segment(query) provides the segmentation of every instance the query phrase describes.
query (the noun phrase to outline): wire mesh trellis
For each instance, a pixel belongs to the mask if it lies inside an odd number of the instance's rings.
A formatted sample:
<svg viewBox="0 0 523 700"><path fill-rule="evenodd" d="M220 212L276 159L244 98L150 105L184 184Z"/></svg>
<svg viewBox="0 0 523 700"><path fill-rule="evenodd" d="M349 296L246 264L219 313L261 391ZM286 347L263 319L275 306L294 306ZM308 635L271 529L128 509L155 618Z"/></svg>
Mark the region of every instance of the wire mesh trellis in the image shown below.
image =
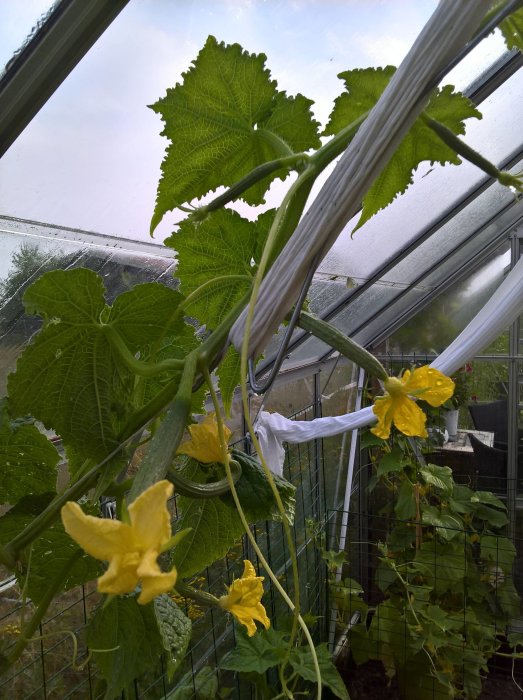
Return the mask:
<svg viewBox="0 0 523 700"><path fill-rule="evenodd" d="M510 658L512 635L520 633L522 616L521 593L514 585L513 544L502 535L479 535L473 529L441 528L408 522L388 516L330 511L327 520L327 538L332 542L339 540L340 522L347 522L345 549L347 562L338 578L331 576L330 619L337 627L335 655L352 700L361 700L371 697L408 700L445 700L451 697L476 698L521 698L523 683L523 660ZM448 542L453 543L450 550L444 546Z"/></svg>
<svg viewBox="0 0 523 700"><path fill-rule="evenodd" d="M67 592L54 601L40 627L37 640L29 645L14 669L0 679L0 698L32 698L36 700L63 700L67 698L99 700L104 697L104 691L98 684L95 671L90 662L85 638L88 615L101 602L94 583ZM219 674L220 688L230 688L230 698L251 698L250 686L230 673L219 669L221 659L235 644L235 631L230 615L219 609L202 609L187 599L178 598L177 602L193 621L193 632L188 653L174 680L170 683L164 661L134 684L132 700L176 700L198 696L199 679ZM287 446L284 476L297 487L293 537L298 559L300 594L303 609L316 617L318 621L313 631L316 641L325 638L326 602L326 580L323 562L307 523L320 521L325 510L324 498L321 442ZM241 575L243 558L248 558L259 568L257 560L245 536L226 556L198 575L194 582L217 596L223 595L233 579ZM286 590L292 590L291 562L280 522L264 522L252 526L252 531L260 548ZM6 642L5 652L17 643L24 614L29 615L16 587L9 587L0 598L0 630ZM290 611L271 587L264 600L271 622L276 628L284 622ZM317 407L314 403L290 417L305 420L314 417ZM74 643L78 647L73 659Z"/></svg>

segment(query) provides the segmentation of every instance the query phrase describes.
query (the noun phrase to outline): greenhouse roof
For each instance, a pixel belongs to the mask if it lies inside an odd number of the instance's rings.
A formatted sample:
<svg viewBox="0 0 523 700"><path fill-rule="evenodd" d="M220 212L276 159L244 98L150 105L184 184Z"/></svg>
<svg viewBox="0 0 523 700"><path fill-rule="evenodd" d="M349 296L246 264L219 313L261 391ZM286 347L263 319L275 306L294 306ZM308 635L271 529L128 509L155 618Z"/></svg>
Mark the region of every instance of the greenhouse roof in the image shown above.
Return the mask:
<svg viewBox="0 0 523 700"><path fill-rule="evenodd" d="M75 264L80 264L85 251L102 251L103 260L116 258L145 266L152 279L171 277L174 253L146 239L163 148L157 116L143 108L176 81L210 32L227 41L240 41L247 50L267 52L269 66L283 88L315 98L315 116L325 122L340 81L335 85L335 74L354 65L398 63L434 8L435 2L369 3L289 3L202 3L178 6L158 0L148 3L114 3L92 2L87 18L84 2L64 0L53 5L23 49L9 62L0 83L4 114L1 124L7 151L0 168L0 206L5 215L1 220L4 246L13 252L21 241L36 241L41 249L76 253ZM523 202L469 163L445 167L424 163L417 169L413 185L391 205L377 214L352 235L357 219L350 222L317 270L309 294L310 309L365 345L376 346L455 282L481 268L500 282L508 237L518 233ZM467 123L466 140L502 169L522 171L523 151L520 122L523 88L520 77L521 53L506 51L498 35L490 35L444 81L464 90L480 108L484 118ZM329 346L296 330L283 368L316 362L332 354ZM357 28L346 31L357 16L365 23L375 22L375 42L369 32L358 39ZM263 368L270 368L279 340L277 335L265 354ZM171 215L158 230L159 240L169 234L174 220ZM277 185L269 192L268 205L282 195ZM284 32L285 41L274 41L274 30ZM402 39L386 40L391 27ZM487 266L501 250L501 264ZM36 12L48 8L49 2L43 2Z"/></svg>

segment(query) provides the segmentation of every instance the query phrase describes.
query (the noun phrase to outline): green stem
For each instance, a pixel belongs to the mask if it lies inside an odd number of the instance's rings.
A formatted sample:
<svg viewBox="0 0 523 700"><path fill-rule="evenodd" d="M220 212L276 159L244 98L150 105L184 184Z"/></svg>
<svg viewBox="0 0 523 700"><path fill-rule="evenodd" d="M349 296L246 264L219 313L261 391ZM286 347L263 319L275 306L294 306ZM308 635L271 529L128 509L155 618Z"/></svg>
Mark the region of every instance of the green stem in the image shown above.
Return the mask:
<svg viewBox="0 0 523 700"><path fill-rule="evenodd" d="M213 595L207 592L195 589L183 581L178 579L175 586L175 590L178 594L188 598L190 598L196 602L205 606L219 606L219 599Z"/></svg>
<svg viewBox="0 0 523 700"><path fill-rule="evenodd" d="M215 364L226 346L229 332L232 326L248 302L251 292L249 290L241 299L227 314L210 336L198 349L198 365L206 367L210 372L214 368Z"/></svg>
<svg viewBox="0 0 523 700"><path fill-rule="evenodd" d="M108 486L101 495L108 496L119 499L124 497L126 493L132 488L133 478L129 478L119 483L113 483Z"/></svg>
<svg viewBox="0 0 523 700"><path fill-rule="evenodd" d="M419 628L422 629L423 627L415 611L411 601L407 583L403 578L395 566L392 566L393 570L396 575L405 589L406 600L411 612L414 619ZM431 665L435 673L437 673L437 669L435 665L431 655L428 651L423 644L422 649L428 658Z"/></svg>
<svg viewBox="0 0 523 700"><path fill-rule="evenodd" d="M57 517L62 507L66 502L76 500L92 487L100 469L121 450L123 446L119 445L111 454L95 466L81 478L65 491L54 498L44 511L39 514L27 525L25 529L13 538L13 539L5 548L10 556L16 559L20 551L23 549L35 539L48 527L52 524Z"/></svg>
<svg viewBox="0 0 523 700"><path fill-rule="evenodd" d="M235 281L245 281L252 282L252 275L243 275L239 274L237 275L225 275L216 277L204 283L185 298L178 308L182 311L185 311L203 296L208 295L210 289L217 285L223 285L224 282Z"/></svg>
<svg viewBox="0 0 523 700"><path fill-rule="evenodd" d="M245 378L247 374L247 365L249 354L249 342L254 310L262 279L275 251L280 250L293 232L286 225L285 217L289 217L290 207L297 192L310 177L313 181L319 172L317 166L309 164L290 188L277 212L269 233L255 278L249 302L241 351L241 390L244 413L248 429L251 435L254 447L259 455L263 469L272 491L279 511L282 517L282 522L292 564L295 603L292 601L279 583L262 554L248 526L233 484L231 490L238 511L248 537L262 565L266 570L274 585L293 613L293 624L287 652L281 663L285 666L288 661L298 625L302 628L310 648L317 679L317 698L321 699L322 689L321 674L313 641L309 631L300 614L299 574L296 555L292 536L280 495L277 489L271 472L265 460L250 419L249 400ZM227 476L232 480L229 469Z"/></svg>
<svg viewBox="0 0 523 700"><path fill-rule="evenodd" d="M195 221L201 221L210 213L237 199L244 192L274 172L284 169L289 170L293 168L298 170L304 167L307 162L309 157L304 153L300 153L286 156L263 164L258 166L251 171L243 178L223 193L204 206L200 207L190 214L189 219Z"/></svg>
<svg viewBox="0 0 523 700"><path fill-rule="evenodd" d="M284 140L274 132L268 129L262 128L258 128L255 132L257 136L261 138L275 153L280 158L286 158L295 156L294 152Z"/></svg>
<svg viewBox="0 0 523 700"><path fill-rule="evenodd" d="M278 223L278 230L272 241L270 253L267 259L267 269L271 266L296 228L302 215L309 196L317 175L316 170L311 166L302 173L290 189L288 201L283 201L281 206L285 208L283 215Z"/></svg>
<svg viewBox="0 0 523 700"><path fill-rule="evenodd" d="M42 621L47 610L54 597L60 590L64 581L72 568L83 553L80 549L77 549L69 558L52 580L44 588L44 594L35 612L23 630L19 639L8 657L8 664L11 665L19 658L26 646Z"/></svg>
<svg viewBox="0 0 523 700"><path fill-rule="evenodd" d="M129 498L130 503L150 486L165 477L174 459L176 452L184 434L191 406L192 388L196 372L197 355L194 351L187 357L176 395L163 420L152 438L142 463L134 479Z"/></svg>
<svg viewBox="0 0 523 700"><path fill-rule="evenodd" d="M152 377L164 372L183 370L185 360L177 359L166 359L156 363L148 363L137 359L128 348L124 341L116 329L110 325L102 325L102 331L112 347L117 353L120 358L131 371L140 376L147 377Z"/></svg>
<svg viewBox="0 0 523 700"><path fill-rule="evenodd" d="M509 172L499 170L495 165L469 146L444 125L436 120L432 119L427 113L422 113L421 117L423 121L446 145L471 163L475 165L492 178L497 179L503 186L512 187L519 192L523 192L523 185L521 176L513 175Z"/></svg>
<svg viewBox="0 0 523 700"><path fill-rule="evenodd" d="M269 129L260 128L262 129L256 129L257 136L261 136L261 140L265 142L275 153L280 158L288 158L296 155L287 142L285 141L273 131Z"/></svg>
<svg viewBox="0 0 523 700"><path fill-rule="evenodd" d="M178 374L172 379L146 404L133 413L127 420L120 432L119 439L124 440L144 429L150 421L159 416L173 399L177 392L180 382L180 375Z"/></svg>
<svg viewBox="0 0 523 700"><path fill-rule="evenodd" d="M146 362L137 359L129 349L120 334L113 326L106 324L101 327L102 331L112 347L117 353L120 358L131 371L142 377L153 377L165 372L178 372L184 369L185 360L172 358L165 359L156 363ZM209 290L217 285L221 285L225 282L236 281L252 281L252 277L248 275L224 275L205 282L185 298L179 305L169 322L169 326L189 308L203 296L209 294Z"/></svg>
<svg viewBox="0 0 523 700"><path fill-rule="evenodd" d="M384 380L388 379L389 376L386 370L376 357L350 338L345 335L330 324L302 310L298 319L298 325L303 329L311 333L318 338L326 343L346 357L354 362L364 369L370 374Z"/></svg>
<svg viewBox="0 0 523 700"><path fill-rule="evenodd" d="M282 697L288 698L291 700L294 698L288 687L285 677L285 667L283 663L281 663L278 668L278 675L281 687L282 687L282 694L281 692Z"/></svg>
<svg viewBox="0 0 523 700"><path fill-rule="evenodd" d="M497 651L494 651L493 654L504 658L519 659L523 659L523 653L519 653L515 652L511 654L509 653L505 653Z"/></svg>
<svg viewBox="0 0 523 700"><path fill-rule="evenodd" d="M252 298L257 295L261 281L267 269L274 261L295 229L295 225L300 218L312 185L319 171L313 165L308 165L291 186L285 195L281 204L277 211L268 235L255 279L254 286L250 298L252 304ZM298 195L302 189L306 194L305 198L301 197L301 206L293 207L297 203Z"/></svg>
<svg viewBox="0 0 523 700"><path fill-rule="evenodd" d="M145 362L136 359L125 343L122 337L114 327L109 325L102 325L102 331L112 347L131 371L143 377L154 377L162 372L179 372L183 367L185 360L180 360L168 359L153 363Z"/></svg>
<svg viewBox="0 0 523 700"><path fill-rule="evenodd" d="M368 111L343 129L328 142L309 157L306 166L287 192L279 208L270 231L264 251L256 279L262 280L267 268L274 262L295 229L301 217L313 185L320 172L344 151L368 115Z"/></svg>
<svg viewBox="0 0 523 700"><path fill-rule="evenodd" d="M485 15L476 33L476 35L480 33L483 27L489 23L491 19L498 15L502 10L504 6L508 5L509 0L505 0L502 4L496 2L491 8ZM521 1L516 4L512 13L507 17L511 18L514 13L523 6L523 0L519 0Z"/></svg>
<svg viewBox="0 0 523 700"><path fill-rule="evenodd" d="M219 438L222 449L227 477L229 481L231 493L239 516L248 539L260 563L267 573L273 584L284 600L293 614L304 634L310 649L317 678L317 700L321 700L322 692L321 674L313 640L307 627L297 607L284 589L265 558L250 528L236 490L227 456L227 447L224 434L218 399L209 372L203 368L203 373L207 383L216 414ZM271 473L263 459L259 443L255 440L258 453L262 458L262 465L273 490L277 495L278 508L282 518L282 523L288 527L288 522L285 511ZM297 560L293 547L292 538L288 543L291 547L291 555L293 559L293 576L297 571ZM290 652L291 644L289 645L288 653L282 662L283 666L287 663ZM250 424L251 436L255 439L255 435ZM295 587L300 584L295 577ZM245 415L249 416L248 410Z"/></svg>
<svg viewBox="0 0 523 700"><path fill-rule="evenodd" d="M0 545L0 563L7 568L12 571L16 568L16 559L12 552L8 550L8 548Z"/></svg>
<svg viewBox="0 0 523 700"><path fill-rule="evenodd" d="M351 123L338 132L332 139L314 153L310 158L310 163L314 165L320 172L337 157L343 153L352 139L353 139L359 128L369 115L369 111L367 111Z"/></svg>

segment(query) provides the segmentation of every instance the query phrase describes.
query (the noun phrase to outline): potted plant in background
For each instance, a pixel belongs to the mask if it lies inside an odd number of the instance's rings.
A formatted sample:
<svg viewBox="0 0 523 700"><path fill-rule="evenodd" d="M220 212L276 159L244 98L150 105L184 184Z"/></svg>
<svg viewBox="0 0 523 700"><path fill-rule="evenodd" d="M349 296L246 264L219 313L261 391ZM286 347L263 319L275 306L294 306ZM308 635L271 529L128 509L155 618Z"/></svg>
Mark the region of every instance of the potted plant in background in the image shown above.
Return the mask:
<svg viewBox="0 0 523 700"><path fill-rule="evenodd" d="M459 368L452 378L455 384L454 394L444 405L444 417L445 427L448 433L451 442L456 440L459 421L459 409L467 404L470 399L471 394L472 372L472 367L471 363L467 363Z"/></svg>

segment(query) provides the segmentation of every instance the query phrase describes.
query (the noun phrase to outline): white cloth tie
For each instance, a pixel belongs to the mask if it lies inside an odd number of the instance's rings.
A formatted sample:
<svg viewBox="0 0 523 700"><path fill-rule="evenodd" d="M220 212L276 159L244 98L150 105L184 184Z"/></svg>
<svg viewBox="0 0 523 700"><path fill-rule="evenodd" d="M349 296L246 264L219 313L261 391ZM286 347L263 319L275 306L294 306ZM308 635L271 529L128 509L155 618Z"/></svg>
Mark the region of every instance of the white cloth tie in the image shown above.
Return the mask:
<svg viewBox="0 0 523 700"><path fill-rule="evenodd" d="M521 258L486 304L451 344L430 365L448 375L452 374L498 337L523 311L523 258ZM366 427L377 421L371 406L352 413L339 416L318 418L308 421L296 421L290 420L277 413L261 412L254 426L263 455L272 471L280 475L282 474L285 452L282 443L303 443L317 438L334 436L353 429Z"/></svg>

